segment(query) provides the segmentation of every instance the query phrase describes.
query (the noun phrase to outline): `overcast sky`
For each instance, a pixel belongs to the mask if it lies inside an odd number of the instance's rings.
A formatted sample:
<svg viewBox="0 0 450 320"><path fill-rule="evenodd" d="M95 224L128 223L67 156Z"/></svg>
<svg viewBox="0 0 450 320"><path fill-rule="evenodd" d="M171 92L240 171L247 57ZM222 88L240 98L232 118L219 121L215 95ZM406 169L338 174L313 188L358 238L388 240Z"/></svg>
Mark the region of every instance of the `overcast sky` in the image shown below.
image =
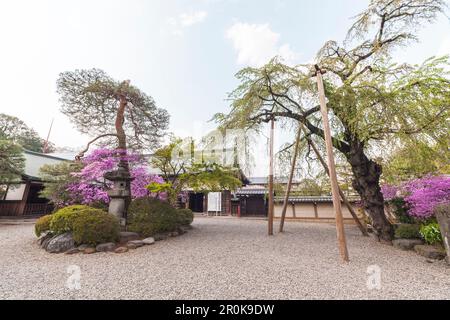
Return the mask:
<svg viewBox="0 0 450 320"><path fill-rule="evenodd" d="M128 79L156 100L159 107L166 108L171 116L171 131L180 136L197 135L215 126L207 122L215 112L227 112L229 106L225 96L238 85L233 75L241 68L248 65L261 65L275 55L281 55L289 63L309 62L325 41L331 39L342 40L351 22L351 17L363 10L370 1L358 0L185 0L38 0L1 0L0 5L0 85L1 95L0 112L18 116L45 138L52 118L56 119L50 139L59 146L80 147L88 140L74 130L66 117L60 114L55 82L60 72L80 68L101 68L118 80ZM418 63L433 55L450 53L450 21L442 16L438 22L425 28L420 35L420 43L397 53L397 60Z"/></svg>

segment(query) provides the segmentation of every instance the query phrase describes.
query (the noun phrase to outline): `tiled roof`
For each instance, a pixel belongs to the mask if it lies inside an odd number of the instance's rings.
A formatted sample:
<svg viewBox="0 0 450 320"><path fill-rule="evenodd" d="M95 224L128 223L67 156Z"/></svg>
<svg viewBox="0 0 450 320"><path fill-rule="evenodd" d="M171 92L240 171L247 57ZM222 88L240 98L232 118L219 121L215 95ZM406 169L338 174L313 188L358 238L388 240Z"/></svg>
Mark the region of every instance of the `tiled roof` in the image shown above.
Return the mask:
<svg viewBox="0 0 450 320"><path fill-rule="evenodd" d="M293 196L289 197L289 202L332 202L332 197L330 196ZM353 202L361 200L357 197L348 197L348 201ZM275 197L274 201L277 202L282 202L284 201L284 197Z"/></svg>

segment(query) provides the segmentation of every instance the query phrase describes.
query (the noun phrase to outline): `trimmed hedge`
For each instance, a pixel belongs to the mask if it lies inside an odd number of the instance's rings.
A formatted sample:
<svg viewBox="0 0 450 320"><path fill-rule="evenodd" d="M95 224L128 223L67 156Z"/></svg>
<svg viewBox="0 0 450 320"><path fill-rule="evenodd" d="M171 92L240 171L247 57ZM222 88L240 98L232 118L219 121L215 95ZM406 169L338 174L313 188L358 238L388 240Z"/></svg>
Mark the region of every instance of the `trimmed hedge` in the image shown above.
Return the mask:
<svg viewBox="0 0 450 320"><path fill-rule="evenodd" d="M179 223L184 226L186 225L190 225L193 221L194 217L192 210L188 209L179 209L178 208L177 213L179 217Z"/></svg>
<svg viewBox="0 0 450 320"><path fill-rule="evenodd" d="M147 198L139 198L132 201L128 209L128 230L139 233L142 236L147 237L152 236L158 233L176 231L181 224L180 221L180 214L178 214L178 210L174 208L168 203L156 199L145 197Z"/></svg>
<svg viewBox="0 0 450 320"><path fill-rule="evenodd" d="M79 212L73 222L73 235L74 241L78 244L84 244L95 245L107 242L114 242L118 240L120 228L118 219L114 216L100 209L90 208Z"/></svg>
<svg viewBox="0 0 450 320"><path fill-rule="evenodd" d="M46 215L41 217L36 221L35 226L35 233L37 237L40 237L42 234L47 232L50 231L50 224L53 217L52 215Z"/></svg>
<svg viewBox="0 0 450 320"><path fill-rule="evenodd" d="M416 224L401 224L396 228L395 233L395 238L400 239L420 239L421 237L420 230L420 226Z"/></svg>
<svg viewBox="0 0 450 320"><path fill-rule="evenodd" d="M50 230L56 235L65 233L73 230L73 224L79 212L86 210L90 210L91 208L85 205L72 205L58 210L57 212L52 215L50 226Z"/></svg>
<svg viewBox="0 0 450 320"><path fill-rule="evenodd" d="M113 242L118 240L120 228L118 219L104 210L98 209L83 205L73 205L61 209L52 215L42 217L36 222L35 229L36 236L40 236L44 232L48 231L56 235L71 232L76 243L94 245L106 242Z"/></svg>

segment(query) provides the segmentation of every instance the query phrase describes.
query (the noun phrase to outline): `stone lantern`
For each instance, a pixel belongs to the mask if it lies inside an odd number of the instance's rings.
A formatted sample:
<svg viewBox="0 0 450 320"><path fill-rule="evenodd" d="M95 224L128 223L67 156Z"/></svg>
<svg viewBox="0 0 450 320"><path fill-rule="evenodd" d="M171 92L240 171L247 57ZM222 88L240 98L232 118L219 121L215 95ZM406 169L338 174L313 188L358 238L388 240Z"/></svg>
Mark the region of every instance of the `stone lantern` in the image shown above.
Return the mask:
<svg viewBox="0 0 450 320"><path fill-rule="evenodd" d="M126 204L127 200L131 197L128 186L133 179L127 170L120 165L117 170L105 173L104 178L108 180L113 182L113 187L107 193L110 198L109 209L109 213L115 215L119 220L121 225L124 226L126 225Z"/></svg>

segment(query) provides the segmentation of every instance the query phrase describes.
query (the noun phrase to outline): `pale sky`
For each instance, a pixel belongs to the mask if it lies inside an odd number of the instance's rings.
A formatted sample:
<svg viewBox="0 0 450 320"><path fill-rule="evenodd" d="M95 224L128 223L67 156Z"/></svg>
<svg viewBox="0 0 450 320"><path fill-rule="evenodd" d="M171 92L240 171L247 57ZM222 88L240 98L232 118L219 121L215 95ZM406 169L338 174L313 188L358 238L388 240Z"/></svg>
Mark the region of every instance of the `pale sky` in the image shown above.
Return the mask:
<svg viewBox="0 0 450 320"><path fill-rule="evenodd" d="M84 68L99 67L118 80L130 79L135 85L154 98L158 106L167 109L171 116L170 130L181 136L197 136L213 128L215 124L206 122L217 112L225 112L230 109L225 97L238 85L233 74L247 65L260 66L276 55L281 55L289 63L309 62L325 41L331 39L342 40L354 16L367 6L369 0L210 0L54 0L1 0L0 5L0 85L1 95L0 112L19 117L45 138L52 118L56 118L50 140L58 146L81 147L88 139L74 129L66 117L59 113L58 97L56 93L56 80L60 72ZM397 53L397 60L418 63L430 56L450 53L450 21L442 16L438 22L425 28L420 34L420 43Z"/></svg>

